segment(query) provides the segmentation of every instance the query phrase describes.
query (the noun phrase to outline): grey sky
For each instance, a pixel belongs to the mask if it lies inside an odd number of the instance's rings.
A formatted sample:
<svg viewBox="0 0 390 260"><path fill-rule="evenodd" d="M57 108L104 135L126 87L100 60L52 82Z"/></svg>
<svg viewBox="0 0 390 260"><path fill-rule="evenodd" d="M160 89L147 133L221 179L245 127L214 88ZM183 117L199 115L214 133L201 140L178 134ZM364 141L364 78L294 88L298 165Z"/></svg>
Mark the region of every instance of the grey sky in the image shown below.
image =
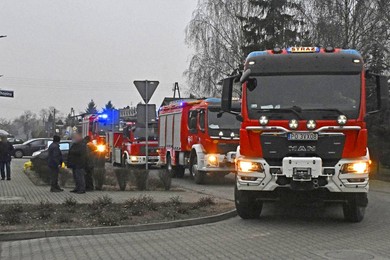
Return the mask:
<svg viewBox="0 0 390 260"><path fill-rule="evenodd" d="M91 98L101 107L110 99L117 108L137 103L142 100L132 84L133 80L140 79L160 80L160 85L151 101L159 104L164 96L172 96L172 86L175 81L179 81L180 86L184 89L185 83L183 73L187 66L191 51L184 44L184 30L196 5L197 0L0 0L0 35L9 35L0 39L0 75L5 74L0 80L0 89L15 89L15 99L0 98L0 117L13 118L28 109L37 112L42 108L55 106L64 114L69 113L71 106L78 112L84 109Z"/></svg>

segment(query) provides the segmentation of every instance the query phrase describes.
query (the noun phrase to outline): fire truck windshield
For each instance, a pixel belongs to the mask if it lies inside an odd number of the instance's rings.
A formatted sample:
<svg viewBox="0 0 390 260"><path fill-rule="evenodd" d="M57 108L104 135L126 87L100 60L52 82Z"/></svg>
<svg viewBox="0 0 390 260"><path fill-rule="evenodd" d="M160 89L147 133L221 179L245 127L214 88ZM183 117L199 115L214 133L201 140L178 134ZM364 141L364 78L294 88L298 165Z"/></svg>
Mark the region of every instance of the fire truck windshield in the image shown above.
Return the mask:
<svg viewBox="0 0 390 260"><path fill-rule="evenodd" d="M221 130L225 129L234 130L240 129L241 122L237 120L235 115L227 113L222 113L210 110L208 112L208 126L209 130L216 130L221 129Z"/></svg>
<svg viewBox="0 0 390 260"><path fill-rule="evenodd" d="M140 127L138 127L134 129L134 138L139 141L145 141L146 139L146 128ZM157 128L151 127L149 127L148 130L148 140L157 140L158 136L158 132Z"/></svg>
<svg viewBox="0 0 390 260"><path fill-rule="evenodd" d="M357 118L359 114L361 90L361 74L335 75L321 74L323 75L288 75L266 76L256 77L256 87L251 90L247 88L247 108L250 119L258 119L260 115L266 114L270 119L287 119L296 118L298 113L300 118L305 119L331 119L336 118L341 112L349 118Z"/></svg>

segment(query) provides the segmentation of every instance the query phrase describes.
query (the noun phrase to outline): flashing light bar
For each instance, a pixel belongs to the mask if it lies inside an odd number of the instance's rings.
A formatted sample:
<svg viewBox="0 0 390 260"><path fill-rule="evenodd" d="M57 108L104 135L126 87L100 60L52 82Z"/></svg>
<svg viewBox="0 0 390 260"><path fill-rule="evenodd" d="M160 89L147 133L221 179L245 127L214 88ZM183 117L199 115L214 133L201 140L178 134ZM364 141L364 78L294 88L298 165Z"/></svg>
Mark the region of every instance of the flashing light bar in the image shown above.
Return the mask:
<svg viewBox="0 0 390 260"><path fill-rule="evenodd" d="M287 52L290 53L316 53L320 52L320 48L318 47L289 47L288 49L287 47Z"/></svg>

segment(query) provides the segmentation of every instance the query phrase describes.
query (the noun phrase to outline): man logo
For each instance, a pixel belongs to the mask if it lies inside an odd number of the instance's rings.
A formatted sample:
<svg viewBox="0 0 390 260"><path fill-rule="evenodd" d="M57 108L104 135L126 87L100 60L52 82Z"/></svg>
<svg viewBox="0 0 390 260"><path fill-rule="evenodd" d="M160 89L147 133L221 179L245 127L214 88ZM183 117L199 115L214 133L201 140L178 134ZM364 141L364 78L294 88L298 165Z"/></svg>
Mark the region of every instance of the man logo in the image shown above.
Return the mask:
<svg viewBox="0 0 390 260"><path fill-rule="evenodd" d="M289 151L292 152L315 152L316 150L316 146L289 146Z"/></svg>

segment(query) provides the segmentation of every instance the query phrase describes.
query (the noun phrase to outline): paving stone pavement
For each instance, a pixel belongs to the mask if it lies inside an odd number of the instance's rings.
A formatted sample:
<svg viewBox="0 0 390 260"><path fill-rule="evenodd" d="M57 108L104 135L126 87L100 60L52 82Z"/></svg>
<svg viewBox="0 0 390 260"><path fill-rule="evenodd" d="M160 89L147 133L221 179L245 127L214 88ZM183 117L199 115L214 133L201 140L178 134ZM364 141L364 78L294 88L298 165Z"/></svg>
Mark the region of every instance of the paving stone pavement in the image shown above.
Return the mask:
<svg viewBox="0 0 390 260"><path fill-rule="evenodd" d="M390 183L374 181L371 185L378 191L371 191L369 195L369 204L364 221L356 224L344 222L341 207L336 205L328 207L316 206L310 206L294 207L277 203L271 203L265 204L262 216L259 220L243 220L238 217L212 224L156 231L88 236L58 237L0 243L0 259L142 259L351 259L355 260L366 259L390 259ZM191 186L193 190L207 193L209 188L205 186L191 185L189 178L179 181L184 186ZM223 196L223 187L226 187L226 197L231 190L229 185L211 185L211 189L217 187L219 196Z"/></svg>
<svg viewBox="0 0 390 260"><path fill-rule="evenodd" d="M39 203L42 201L47 201L53 203L62 203L66 198L71 197L75 198L79 203L89 203L98 197L106 195L112 198L114 202L119 202L127 200L130 197L137 197L141 195L149 195L154 197L156 201L166 201L175 196L180 196L184 202L195 202L201 197L208 194L189 189L178 183L173 183L176 188L168 192L164 191L123 191L98 191L88 192L85 194L76 194L68 192L72 189L67 189L63 192L57 193L53 193L49 192L49 186L37 186L33 184L23 171L23 165L28 160L22 159L16 159L12 161L12 181L0 181L0 203ZM230 194L232 190L231 186L225 186L222 188ZM223 195L218 197L223 199Z"/></svg>
<svg viewBox="0 0 390 260"><path fill-rule="evenodd" d="M370 192L370 202L365 219L362 223L352 224L343 221L341 208L336 206L324 208L301 207L295 208L277 204L266 204L262 218L258 220L243 220L237 217L223 222L205 225L156 231L90 236L59 237L0 243L0 258L5 260L12 259L354 259L390 259L390 202L390 194L379 192Z"/></svg>

